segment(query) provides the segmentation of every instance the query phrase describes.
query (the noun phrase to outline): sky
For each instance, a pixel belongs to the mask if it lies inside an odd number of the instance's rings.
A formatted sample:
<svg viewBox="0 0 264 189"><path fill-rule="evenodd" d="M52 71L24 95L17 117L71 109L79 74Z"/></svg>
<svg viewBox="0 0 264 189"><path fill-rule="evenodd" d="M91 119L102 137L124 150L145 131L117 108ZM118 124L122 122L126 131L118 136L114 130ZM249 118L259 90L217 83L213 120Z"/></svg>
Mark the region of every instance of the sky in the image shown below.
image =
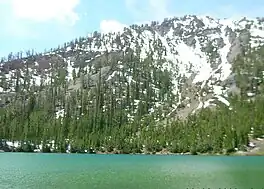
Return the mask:
<svg viewBox="0 0 264 189"><path fill-rule="evenodd" d="M144 23L154 20L162 21L166 17L182 16L187 14L204 15L220 18L228 18L232 17L237 18L245 16L248 17L262 17L264 10L264 0L256 0L252 1L248 0L186 0L182 1L178 0L0 0L0 57L6 56L11 52L15 53L21 51L25 51L29 49L34 49L38 52L42 52L46 49L54 48L80 36L86 36L90 33L97 31L104 33L110 32L119 31L125 26Z"/></svg>

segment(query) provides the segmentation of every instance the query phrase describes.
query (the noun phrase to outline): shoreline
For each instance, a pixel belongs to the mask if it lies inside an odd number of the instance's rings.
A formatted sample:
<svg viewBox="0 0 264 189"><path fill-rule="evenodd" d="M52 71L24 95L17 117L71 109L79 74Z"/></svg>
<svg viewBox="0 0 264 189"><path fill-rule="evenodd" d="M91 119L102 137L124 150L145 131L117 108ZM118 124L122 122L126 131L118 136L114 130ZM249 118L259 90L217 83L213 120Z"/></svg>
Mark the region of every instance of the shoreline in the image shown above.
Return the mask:
<svg viewBox="0 0 264 189"><path fill-rule="evenodd" d="M241 151L237 149L233 151L227 152L228 151L224 150L221 152L210 152L204 153L196 152L174 153L165 148L157 152L153 151L148 151L145 149L143 149L139 152L134 152L136 153L130 152L124 152L115 148L110 152L93 149L92 148L85 150L78 150L80 149L72 150L67 150L63 152L59 151L54 151L50 150L46 151L43 151L39 149L32 149L28 151L26 151L20 148L16 147L6 146L2 146L0 149L0 153L36 153L42 154L40 153L47 154L85 154L90 155L88 154L109 155L115 155L113 154L120 155L170 155L183 156L187 155L198 156L264 156L264 139L251 139L250 142L253 145L246 146L245 151Z"/></svg>
<svg viewBox="0 0 264 189"><path fill-rule="evenodd" d="M238 151L230 153L192 153L188 152L184 153L173 153L169 152L165 153L159 152L153 153L155 152L141 153L120 153L108 152L104 152L98 151L93 153L77 152L76 153L72 152L42 152L40 151L36 152L32 151L34 152L13 151L6 151L0 150L0 153L21 153L28 154L26 153L39 154L76 154L95 155L141 155L148 156L152 155L159 156L171 156L169 155L178 156L264 156L264 152L263 149L261 150L258 148L253 148L252 150L248 151Z"/></svg>

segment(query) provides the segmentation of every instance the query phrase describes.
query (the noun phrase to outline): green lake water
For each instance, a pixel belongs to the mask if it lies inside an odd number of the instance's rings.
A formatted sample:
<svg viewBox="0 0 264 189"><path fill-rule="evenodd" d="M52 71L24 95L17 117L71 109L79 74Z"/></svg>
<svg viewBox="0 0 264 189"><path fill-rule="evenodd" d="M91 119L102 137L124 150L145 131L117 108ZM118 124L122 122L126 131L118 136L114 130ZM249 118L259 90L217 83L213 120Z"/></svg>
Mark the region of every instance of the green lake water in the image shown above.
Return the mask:
<svg viewBox="0 0 264 189"><path fill-rule="evenodd" d="M264 188L264 157L259 156L257 157L235 157L229 156L225 157L217 156L177 156L169 155L165 156L157 155L96 155L62 154L35 154L13 153L0 153L0 189L76 189L158 189L169 189L204 188L217 189L221 188L254 189L260 189Z"/></svg>

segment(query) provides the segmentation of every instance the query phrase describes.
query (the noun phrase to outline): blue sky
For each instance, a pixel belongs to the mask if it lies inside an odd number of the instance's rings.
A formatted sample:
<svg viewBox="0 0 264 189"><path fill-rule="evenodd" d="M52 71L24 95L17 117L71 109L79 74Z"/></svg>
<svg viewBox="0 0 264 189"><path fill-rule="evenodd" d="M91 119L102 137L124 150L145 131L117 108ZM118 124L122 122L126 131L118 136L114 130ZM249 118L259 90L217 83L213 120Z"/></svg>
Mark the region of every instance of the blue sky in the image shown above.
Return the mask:
<svg viewBox="0 0 264 189"><path fill-rule="evenodd" d="M10 52L24 51L32 48L39 52L47 48L55 47L79 36L84 36L96 30L102 32L117 31L125 25L129 25L135 23L142 23L153 20L163 20L164 17L179 16L187 14L207 15L221 18L224 17L236 17L247 16L252 17L261 16L264 11L264 0L234 0L230 1L224 0L187 0L183 1L177 0L0 0L0 57L5 56Z"/></svg>

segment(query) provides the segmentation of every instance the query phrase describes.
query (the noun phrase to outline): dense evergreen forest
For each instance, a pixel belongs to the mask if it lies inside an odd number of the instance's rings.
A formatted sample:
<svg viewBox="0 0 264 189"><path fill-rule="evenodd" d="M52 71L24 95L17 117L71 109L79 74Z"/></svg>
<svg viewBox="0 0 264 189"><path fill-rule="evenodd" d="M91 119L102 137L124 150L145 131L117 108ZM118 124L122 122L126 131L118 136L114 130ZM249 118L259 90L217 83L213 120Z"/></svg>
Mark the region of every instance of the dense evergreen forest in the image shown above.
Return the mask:
<svg viewBox="0 0 264 189"><path fill-rule="evenodd" d="M0 107L0 138L10 141L21 141L21 147L10 150L31 152L42 144L42 152L66 152L67 148L70 152L92 152L125 153L157 153L161 152L182 153L229 153L238 150L245 150L251 138L261 137L264 133L264 119L262 115L264 111L263 80L264 62L264 46L245 55L238 56L233 65L237 85L240 89L240 93L235 95L230 94L228 99L230 103L230 107L219 103L215 108L205 108L195 114L191 114L185 119L177 118L177 113L169 115L173 101L177 101L178 97L172 92L172 76L170 72L158 67L153 61L153 57L150 53L143 61L137 56L128 53L120 58L122 65L116 64L117 60L112 58L106 61L98 61L96 71L98 79L94 82L84 75L90 71L81 66L77 72L73 69L73 83L67 81L67 67L55 62L52 65L52 72L49 76L49 84L44 86L44 79L41 80L40 86L30 83L30 79L34 76L29 65L26 65L26 72L23 76L17 68L12 79L15 83L15 93L1 96L8 105ZM105 68L109 65L115 68L114 79L110 80L104 76ZM2 74L0 86L5 89L9 89L7 78ZM69 85L76 85L79 81L81 85L77 90L69 90ZM159 110L152 112L152 107L160 102ZM249 97L249 92L255 95ZM132 77L127 76L128 71ZM24 82L19 82L22 77ZM163 58L157 59L162 62Z"/></svg>

